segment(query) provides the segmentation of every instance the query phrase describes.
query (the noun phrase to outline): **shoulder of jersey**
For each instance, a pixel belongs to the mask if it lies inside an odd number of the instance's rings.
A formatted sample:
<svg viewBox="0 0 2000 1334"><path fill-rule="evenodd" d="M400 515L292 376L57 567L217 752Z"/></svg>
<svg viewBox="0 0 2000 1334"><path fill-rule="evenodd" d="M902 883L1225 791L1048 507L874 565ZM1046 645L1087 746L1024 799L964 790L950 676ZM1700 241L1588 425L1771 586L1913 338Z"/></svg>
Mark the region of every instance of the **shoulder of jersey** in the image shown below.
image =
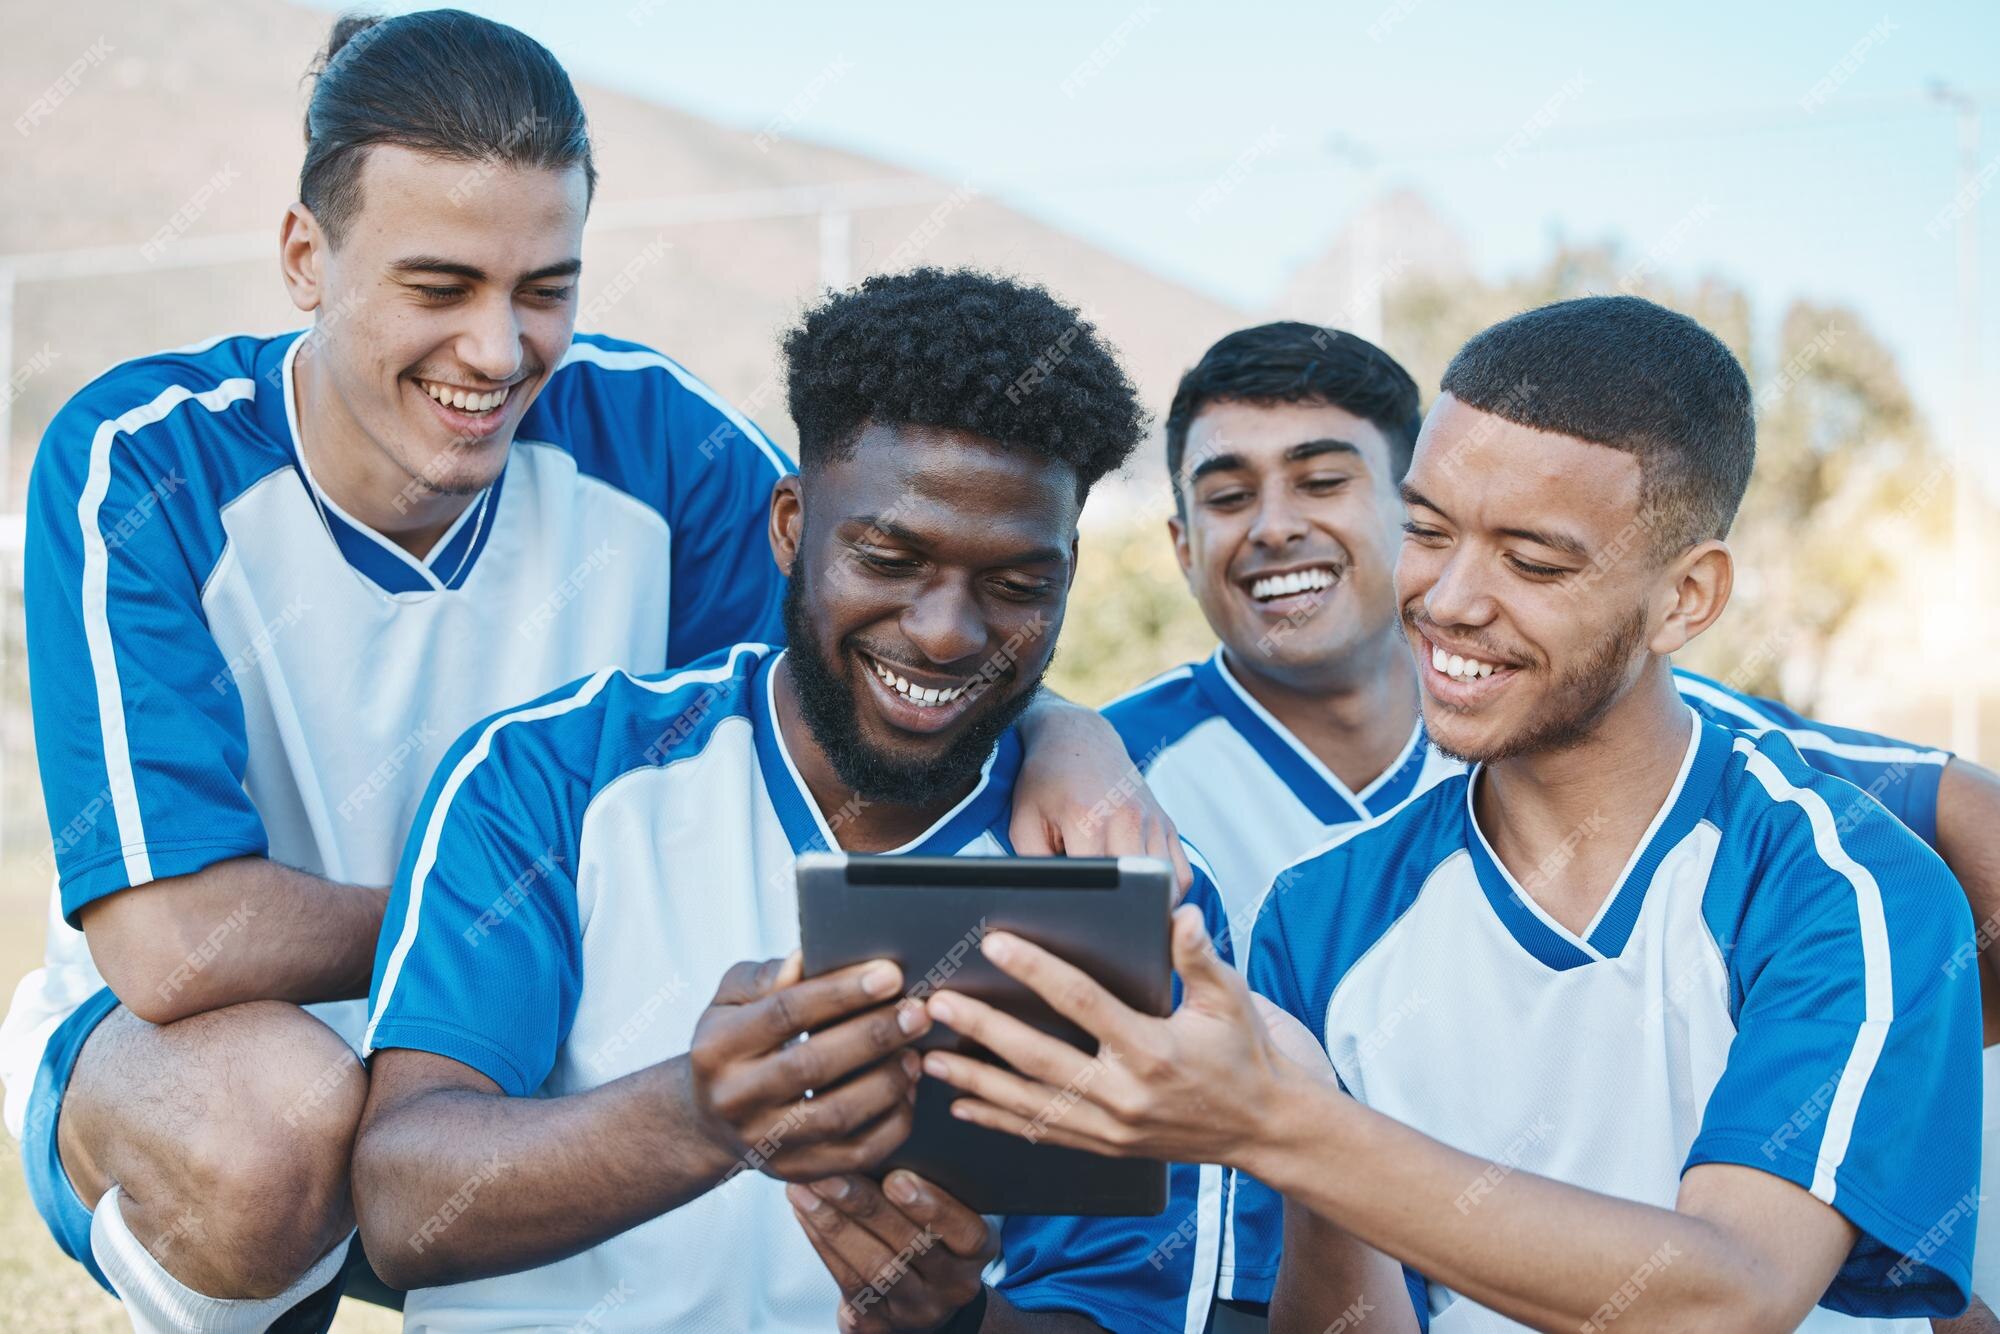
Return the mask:
<svg viewBox="0 0 2000 1334"><path fill-rule="evenodd" d="M1293 861L1281 874L1280 878L1319 874L1354 866L1382 869L1413 857L1439 862L1464 844L1463 812L1468 774L1463 770L1449 774L1393 809L1370 819L1339 826L1328 838Z"/></svg>
<svg viewBox="0 0 2000 1334"><path fill-rule="evenodd" d="M1736 823L1751 820L1776 821L1781 827L1810 829L1810 806L1786 798L1788 794L1810 793L1826 804L1836 821L1841 821L1847 807L1855 800L1874 801L1846 779L1809 764L1790 735L1774 725L1751 731L1727 718L1710 718L1704 714L1701 725L1724 733L1731 748L1722 775L1721 809Z"/></svg>
<svg viewBox="0 0 2000 1334"><path fill-rule="evenodd" d="M52 421L42 446L65 464L82 465L90 456L99 434L108 427L118 430L125 451L162 470L183 464L224 484L251 480L289 462L289 444L259 429L256 404L261 395L282 395L282 382L273 371L260 378L260 361L276 367L277 358L261 356L271 345L299 335L232 335L128 360L111 367L74 393Z"/></svg>
<svg viewBox="0 0 2000 1334"><path fill-rule="evenodd" d="M1118 733L1133 761L1143 770L1149 767L1163 749L1174 744L1199 724L1216 715L1194 677L1195 664L1185 664L1157 676L1103 706L1100 712Z"/></svg>
<svg viewBox="0 0 2000 1334"><path fill-rule="evenodd" d="M593 787L602 787L625 772L670 764L701 754L724 721L752 716L751 693L759 667L773 650L762 644L737 644L670 672L642 675L607 667L523 704L490 716L470 729L457 745L461 753L484 744L508 755L502 767L524 766L552 774L561 770Z"/></svg>
<svg viewBox="0 0 2000 1334"><path fill-rule="evenodd" d="M521 422L518 438L584 453L623 442L633 456L656 459L662 452L661 437L646 429L609 434L603 431L608 411L621 423L673 425L666 435L666 446L700 450L705 460L719 450L741 446L757 449L781 473L791 471L790 461L748 417L679 361L647 345L602 334L575 333L571 344ZM573 417L588 425L587 433L570 429Z"/></svg>
<svg viewBox="0 0 2000 1334"><path fill-rule="evenodd" d="M1684 701L1706 720L1727 728L1756 730L1789 726L1798 721L1796 716L1782 717L1764 701L1758 700L1713 679L1680 667L1671 670L1675 686Z"/></svg>

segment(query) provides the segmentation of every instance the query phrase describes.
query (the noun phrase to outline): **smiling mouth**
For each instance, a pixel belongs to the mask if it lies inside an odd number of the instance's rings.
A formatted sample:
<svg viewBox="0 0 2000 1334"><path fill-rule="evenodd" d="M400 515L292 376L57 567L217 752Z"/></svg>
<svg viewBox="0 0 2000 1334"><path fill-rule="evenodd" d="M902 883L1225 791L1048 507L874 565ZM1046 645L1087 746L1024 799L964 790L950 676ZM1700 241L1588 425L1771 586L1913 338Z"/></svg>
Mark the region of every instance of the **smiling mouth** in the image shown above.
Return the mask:
<svg viewBox="0 0 2000 1334"><path fill-rule="evenodd" d="M897 697L919 708L941 708L951 704L966 694L976 682L976 678L952 687L934 688L914 684L873 656L863 653L864 658L872 671Z"/></svg>
<svg viewBox="0 0 2000 1334"><path fill-rule="evenodd" d="M1451 654L1435 644L1431 644L1431 662L1434 669L1452 679L1464 681L1476 679L1491 675L1496 670L1504 670L1504 666L1457 654Z"/></svg>
<svg viewBox="0 0 2000 1334"><path fill-rule="evenodd" d="M414 381L424 393L442 406L471 417L480 417L499 411L505 407L517 385L508 385L492 391L471 391L461 387L418 378Z"/></svg>
<svg viewBox="0 0 2000 1334"><path fill-rule="evenodd" d="M1338 571L1330 564L1289 572L1258 577L1249 583L1249 592L1252 599L1261 603L1269 603L1292 596L1322 592L1338 582Z"/></svg>

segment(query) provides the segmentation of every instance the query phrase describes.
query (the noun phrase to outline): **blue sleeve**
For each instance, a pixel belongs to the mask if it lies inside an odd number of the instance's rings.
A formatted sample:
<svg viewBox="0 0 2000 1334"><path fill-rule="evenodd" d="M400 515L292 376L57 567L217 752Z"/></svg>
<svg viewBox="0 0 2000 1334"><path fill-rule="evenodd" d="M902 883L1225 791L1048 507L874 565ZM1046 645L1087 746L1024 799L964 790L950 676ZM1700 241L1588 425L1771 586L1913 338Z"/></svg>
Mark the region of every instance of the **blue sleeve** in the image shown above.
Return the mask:
<svg viewBox="0 0 2000 1334"><path fill-rule="evenodd" d="M248 665L225 661L208 628L200 590L220 548L219 530L171 449L156 447L175 427L170 414L215 410L185 401L124 430L87 390L59 413L44 437L29 483L23 593L30 686L37 754L64 916L74 926L84 905L109 894L268 849L263 826L242 785L249 747L235 673Z"/></svg>
<svg viewBox="0 0 2000 1334"><path fill-rule="evenodd" d="M699 381L687 375L685 390L670 399L668 437L675 444L667 503L672 539L668 668L685 664L737 643L783 644L783 579L769 545L768 520L771 493L776 482L793 468L759 428Z"/></svg>
<svg viewBox="0 0 2000 1334"><path fill-rule="evenodd" d="M1784 733L1808 765L1853 784L1874 801L1851 797L1834 815L1844 829L1867 817L1879 804L1933 848L1937 842L1937 798L1943 769L1952 757L1949 751L1917 745L1857 729L1834 726L1805 717L1778 701L1734 691L1718 681L1676 669L1676 682L1684 698L1705 717L1725 727L1757 733L1770 729Z"/></svg>
<svg viewBox="0 0 2000 1334"><path fill-rule="evenodd" d="M1737 1030L1686 1164L1737 1163L1785 1178L1841 1212L1862 1233L1821 1304L1862 1317L1954 1315L1968 1302L1979 1182L1982 1085L1980 1012L1976 969L1954 966L1954 951L1973 934L1964 895L1940 860L1897 823L1872 819L1843 829L1838 814L1855 789L1815 773L1781 740L1766 737L1753 748L1739 742L1751 795L1762 793L1769 807L1751 840L1732 839L1719 853L1706 910L1715 939L1725 941Z"/></svg>
<svg viewBox="0 0 2000 1334"><path fill-rule="evenodd" d="M1215 1282L1225 1177L1218 1165L1170 1164L1168 1208L1157 1217L1101 1217L1009 1216L1001 1225L1005 1276L995 1285L1014 1305L1028 1311L1064 1311L1082 1314L1108 1329L1180 1334L1204 1329ZM1195 879L1183 902L1199 905L1221 956L1230 961L1226 914L1198 854L1189 849ZM1175 977L1174 1000L1179 1003L1179 979Z"/></svg>
<svg viewBox="0 0 2000 1334"><path fill-rule="evenodd" d="M475 1068L512 1096L528 1096L543 1084L572 1023L582 984L581 938L575 881L579 824L588 786L570 767L580 752L558 742L527 715L545 711L540 702L489 718L466 733L446 755L415 818L378 941L363 1056L394 1046L434 1052Z"/></svg>
<svg viewBox="0 0 2000 1334"><path fill-rule="evenodd" d="M1199 906L1211 940L1222 959L1234 965L1236 957L1236 946L1226 908L1215 885L1215 873L1205 857L1190 843L1182 838L1181 845L1189 861L1192 874L1191 886L1181 903ZM1179 1006L1180 984L1177 974L1173 986L1174 1005Z"/></svg>
<svg viewBox="0 0 2000 1334"><path fill-rule="evenodd" d="M793 471L791 463L756 425L680 363L643 345L594 334L578 334L560 374L522 419L521 437L548 440L569 450L581 473L606 483L654 510L668 526L669 629L664 662L668 669L683 666L736 643L781 643L783 582L767 537L770 496L777 480Z"/></svg>
<svg viewBox="0 0 2000 1334"><path fill-rule="evenodd" d="M1232 1170L1230 1174L1224 1250L1219 1276L1219 1296L1241 1303L1269 1304L1282 1254L1283 1203L1280 1194L1250 1175ZM1292 962L1281 909L1289 897L1290 882L1304 872L1296 866L1281 874L1280 884L1266 896L1251 934L1246 975L1249 986L1305 1025L1317 1037L1323 1033L1323 1015L1311 1012Z"/></svg>

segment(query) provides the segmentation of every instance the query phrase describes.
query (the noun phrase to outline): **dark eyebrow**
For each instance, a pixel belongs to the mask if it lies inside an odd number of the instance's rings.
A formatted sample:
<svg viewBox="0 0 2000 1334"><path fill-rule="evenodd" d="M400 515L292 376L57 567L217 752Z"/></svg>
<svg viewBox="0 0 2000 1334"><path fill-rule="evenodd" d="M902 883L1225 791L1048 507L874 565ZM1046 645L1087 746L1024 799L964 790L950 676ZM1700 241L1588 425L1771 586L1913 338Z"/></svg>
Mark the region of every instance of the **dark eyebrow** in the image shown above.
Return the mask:
<svg viewBox="0 0 2000 1334"><path fill-rule="evenodd" d="M1288 448L1283 456L1285 462L1299 462L1334 453L1343 453L1359 458L1363 457L1360 448L1351 442L1329 438L1323 438L1299 443Z"/></svg>
<svg viewBox="0 0 2000 1334"><path fill-rule="evenodd" d="M863 527L865 533L877 534L899 544L919 549L927 548L929 543L923 536L888 519L875 516L855 515L849 521ZM1069 551L1055 547L1037 547L1011 554L991 564L997 567L1063 563L1068 559Z"/></svg>
<svg viewBox="0 0 2000 1334"><path fill-rule="evenodd" d="M396 260L391 265L391 270L400 273L423 273L455 276L471 282L485 282L488 278L487 273L476 266L435 256L419 255ZM517 280L522 283L576 275L581 269L581 258L571 258L531 271Z"/></svg>
<svg viewBox="0 0 2000 1334"><path fill-rule="evenodd" d="M1239 470L1245 466L1243 458L1239 455L1232 453L1218 453L1205 456L1188 471L1187 483L1191 485L1209 473Z"/></svg>
<svg viewBox="0 0 2000 1334"><path fill-rule="evenodd" d="M1514 537L1562 552L1580 560L1591 560L1589 548L1578 539L1559 532L1514 527L1497 530L1504 536ZM1426 508L1443 515L1444 511L1406 482L1399 488L1401 497L1407 506Z"/></svg>
<svg viewBox="0 0 2000 1334"><path fill-rule="evenodd" d="M1341 453L1363 458L1360 448L1350 442L1329 438L1305 441L1288 447L1281 457L1285 463L1298 463L1329 454ZM1190 485L1211 472L1240 470L1247 465L1241 455L1233 453L1217 453L1205 457L1190 470L1187 481Z"/></svg>
<svg viewBox="0 0 2000 1334"><path fill-rule="evenodd" d="M1517 538L1562 552L1580 560L1588 560L1590 556L1589 550L1581 541L1559 532L1519 528L1505 528L1498 530L1502 535Z"/></svg>

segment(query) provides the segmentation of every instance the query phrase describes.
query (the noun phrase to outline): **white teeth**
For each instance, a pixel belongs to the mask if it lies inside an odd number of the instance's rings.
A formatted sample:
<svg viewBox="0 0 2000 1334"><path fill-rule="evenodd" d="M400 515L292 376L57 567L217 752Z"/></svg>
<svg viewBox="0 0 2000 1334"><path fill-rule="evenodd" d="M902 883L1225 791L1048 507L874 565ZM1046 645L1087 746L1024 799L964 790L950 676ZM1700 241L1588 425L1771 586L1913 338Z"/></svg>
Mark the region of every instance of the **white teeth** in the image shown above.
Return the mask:
<svg viewBox="0 0 2000 1334"><path fill-rule="evenodd" d="M1433 668L1440 673L1459 680L1472 680L1491 675L1495 668L1493 664L1455 654L1450 654L1433 643L1431 659Z"/></svg>
<svg viewBox="0 0 2000 1334"><path fill-rule="evenodd" d="M966 686L943 689L914 686L898 674L870 659L870 665L880 678L901 696L920 707L937 707L951 702L964 693Z"/></svg>
<svg viewBox="0 0 2000 1334"><path fill-rule="evenodd" d="M512 387L486 393L469 392L459 388L419 381L420 386L427 394L440 403L458 410L476 413L490 411L505 403Z"/></svg>
<svg viewBox="0 0 2000 1334"><path fill-rule="evenodd" d="M1253 581L1251 592L1253 597L1261 600L1309 591L1317 591L1331 586L1337 581L1334 572L1329 567L1316 567L1311 569L1264 577Z"/></svg>

